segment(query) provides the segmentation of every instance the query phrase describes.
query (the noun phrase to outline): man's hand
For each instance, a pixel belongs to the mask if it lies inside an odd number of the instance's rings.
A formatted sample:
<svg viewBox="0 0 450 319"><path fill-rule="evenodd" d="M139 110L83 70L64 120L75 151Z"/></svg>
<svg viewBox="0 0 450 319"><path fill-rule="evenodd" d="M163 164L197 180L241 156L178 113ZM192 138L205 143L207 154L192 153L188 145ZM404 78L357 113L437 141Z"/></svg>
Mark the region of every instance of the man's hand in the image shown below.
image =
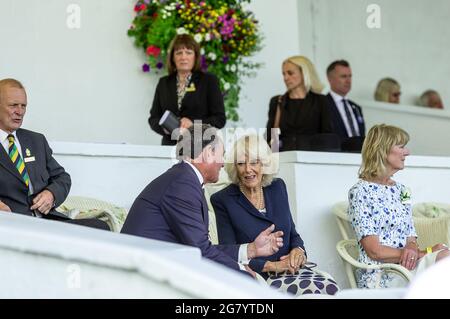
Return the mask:
<svg viewBox="0 0 450 319"><path fill-rule="evenodd" d="M47 215L52 208L53 208L54 202L54 197L52 193L48 190L44 190L36 196L33 200L33 206L31 206L31 210L35 210L36 209L41 213Z"/></svg>
<svg viewBox="0 0 450 319"><path fill-rule="evenodd" d="M297 272L306 262L306 257L303 251L299 248L295 248L290 251L289 255L285 255L281 257L280 256L280 261L284 261L287 260L289 268L288 270L293 274Z"/></svg>
<svg viewBox="0 0 450 319"><path fill-rule="evenodd" d="M11 212L11 211L10 207L1 201L0 202L0 211L2 211Z"/></svg>
<svg viewBox="0 0 450 319"><path fill-rule="evenodd" d="M247 250L247 255L249 259L253 258L258 257L270 256L277 252L278 252L279 248L283 246L283 238L282 240L283 232L279 231L272 233L275 228L275 224L273 224L265 230L261 232L255 240L255 241L249 244Z"/></svg>

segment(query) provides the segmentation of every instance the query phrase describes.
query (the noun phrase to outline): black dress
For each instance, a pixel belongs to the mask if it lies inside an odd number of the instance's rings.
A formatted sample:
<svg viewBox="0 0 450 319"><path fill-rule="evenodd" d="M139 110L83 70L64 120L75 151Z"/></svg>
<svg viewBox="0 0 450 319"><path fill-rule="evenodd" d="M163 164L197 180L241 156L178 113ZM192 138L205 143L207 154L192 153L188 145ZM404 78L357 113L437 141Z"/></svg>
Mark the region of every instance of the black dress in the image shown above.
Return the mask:
<svg viewBox="0 0 450 319"><path fill-rule="evenodd" d="M280 151L299 150L311 150L310 141L312 136L325 133L329 134L333 133L333 129L325 95L314 93L310 91L304 99L292 99L286 94L281 97L280 136ZM271 129L274 125L277 107L280 96L275 96L270 100L267 128L267 137L269 144L271 141Z"/></svg>
<svg viewBox="0 0 450 319"><path fill-rule="evenodd" d="M215 75L198 71L193 73L191 78L192 90L186 93L182 101L180 109L178 109L177 96L177 84L176 73L161 78L157 86L148 122L153 131L163 136L162 141L162 145L172 145L176 144L176 140L171 140L171 136L165 133L159 124L160 119L166 110L169 110L179 118L185 117L194 122L194 120L202 120L202 124L209 124L219 129L225 126L226 121L223 96L220 90L218 78Z"/></svg>

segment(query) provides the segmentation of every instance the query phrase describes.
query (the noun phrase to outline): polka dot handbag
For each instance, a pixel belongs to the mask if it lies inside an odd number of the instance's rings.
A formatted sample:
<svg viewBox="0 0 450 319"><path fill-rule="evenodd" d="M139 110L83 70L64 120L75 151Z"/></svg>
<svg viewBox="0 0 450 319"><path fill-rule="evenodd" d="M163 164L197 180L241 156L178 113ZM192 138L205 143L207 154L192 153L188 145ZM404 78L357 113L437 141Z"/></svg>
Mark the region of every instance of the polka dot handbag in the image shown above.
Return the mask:
<svg viewBox="0 0 450 319"><path fill-rule="evenodd" d="M267 283L272 287L284 292L298 296L305 294L323 294L332 295L336 294L339 289L338 285L331 275L316 268L317 264L308 261L296 274L291 274L287 272L281 273L270 273Z"/></svg>

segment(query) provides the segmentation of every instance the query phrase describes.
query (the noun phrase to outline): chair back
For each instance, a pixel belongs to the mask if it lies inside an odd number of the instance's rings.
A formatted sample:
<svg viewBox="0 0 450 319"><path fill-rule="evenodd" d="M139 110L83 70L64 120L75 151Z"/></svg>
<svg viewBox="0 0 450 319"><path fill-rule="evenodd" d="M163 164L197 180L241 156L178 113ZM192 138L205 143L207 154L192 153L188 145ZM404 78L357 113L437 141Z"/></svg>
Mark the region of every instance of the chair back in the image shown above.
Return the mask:
<svg viewBox="0 0 450 319"><path fill-rule="evenodd" d="M206 184L204 193L208 205L209 221L209 235L211 243L215 245L218 244L218 238L217 227L214 209L211 203L210 198L213 194L221 190L230 184L228 177L222 169L221 171L218 182L211 184Z"/></svg>
<svg viewBox="0 0 450 319"><path fill-rule="evenodd" d="M337 224L343 239L355 239L356 235L351 225L350 219L348 213L348 202L339 202L334 205L333 204L332 211L336 218Z"/></svg>
<svg viewBox="0 0 450 319"><path fill-rule="evenodd" d="M441 203L419 203L413 206L413 217L414 223L418 237L418 245L423 249L428 246L432 246L438 243L450 244L450 205Z"/></svg>

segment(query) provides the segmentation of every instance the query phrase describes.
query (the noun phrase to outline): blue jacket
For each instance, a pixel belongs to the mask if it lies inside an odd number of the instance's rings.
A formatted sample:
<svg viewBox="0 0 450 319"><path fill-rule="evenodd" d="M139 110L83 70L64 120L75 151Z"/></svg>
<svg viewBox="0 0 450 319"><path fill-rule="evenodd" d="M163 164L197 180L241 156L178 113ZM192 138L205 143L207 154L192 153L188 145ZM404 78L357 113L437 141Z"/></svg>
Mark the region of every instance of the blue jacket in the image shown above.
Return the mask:
<svg viewBox="0 0 450 319"><path fill-rule="evenodd" d="M150 183L137 198L133 204L127 217L121 232L127 234L192 246L200 248L202 256L218 262L236 270L240 270L237 263L239 247L235 245L212 245L209 239L208 232L209 221L207 204L199 181L194 171L188 164L182 162L175 165Z"/></svg>
<svg viewBox="0 0 450 319"><path fill-rule="evenodd" d="M263 188L264 197L266 208L266 216L259 212L241 192L238 186L233 183L224 189L212 195L211 202L214 208L216 216L218 235L220 244L244 244L254 241L260 232L268 228L271 224L275 224L275 231L282 230L284 233L283 240L284 246L275 254L268 257L261 257L255 258L250 261L250 267L255 271L261 273L266 261L277 261L281 256L286 255L295 247L300 247L304 250L304 243L300 236L297 232L293 221L289 206L286 186L282 179L274 179L272 183L268 186Z"/></svg>

